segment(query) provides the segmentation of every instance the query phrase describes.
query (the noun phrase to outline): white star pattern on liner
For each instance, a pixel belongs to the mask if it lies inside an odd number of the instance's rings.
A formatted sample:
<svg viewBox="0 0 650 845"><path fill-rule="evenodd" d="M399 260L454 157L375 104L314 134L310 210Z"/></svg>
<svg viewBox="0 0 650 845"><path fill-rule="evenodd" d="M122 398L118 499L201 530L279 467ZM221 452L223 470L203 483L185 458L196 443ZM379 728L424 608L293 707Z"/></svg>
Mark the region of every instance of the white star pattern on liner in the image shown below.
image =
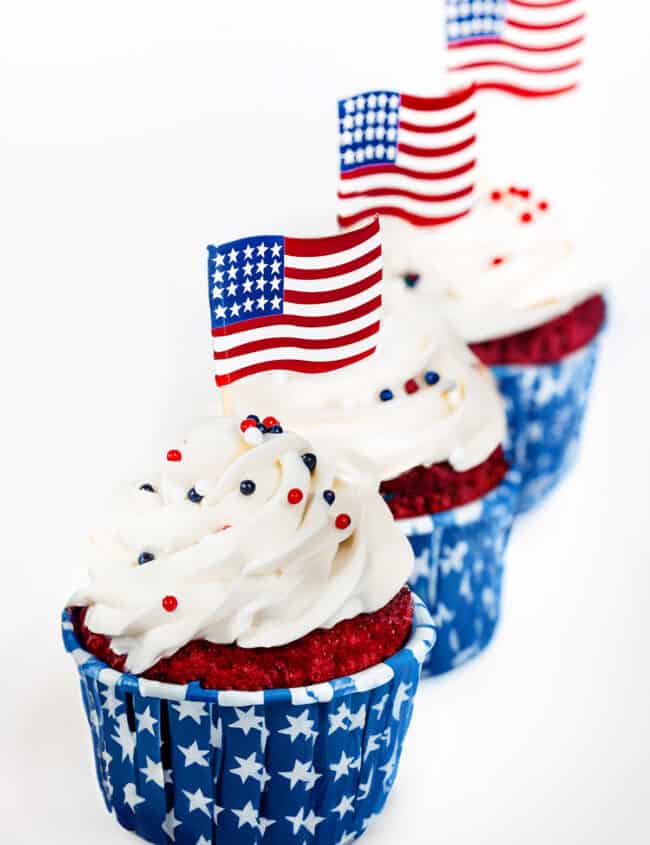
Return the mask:
<svg viewBox="0 0 650 845"><path fill-rule="evenodd" d="M317 816L312 809L306 817L304 814L304 808L301 807L296 816L285 816L286 820L291 824L292 824L294 836L298 834L302 827L303 827L314 836L317 825L324 821L324 817Z"/></svg>
<svg viewBox="0 0 650 845"><path fill-rule="evenodd" d="M210 819L212 815L208 808L212 801L212 799L203 793L198 787L194 793L187 790L183 790L183 793L188 800L189 804L189 812L199 811L206 815Z"/></svg>
<svg viewBox="0 0 650 845"><path fill-rule="evenodd" d="M382 734L373 734L368 736L367 745L364 754L364 760L367 759L370 754L376 751L380 748L379 741L381 738Z"/></svg>
<svg viewBox="0 0 650 845"><path fill-rule="evenodd" d="M359 800L363 800L367 799L371 788L374 775L374 770L371 770L368 777L367 781L364 783L359 785Z"/></svg>
<svg viewBox="0 0 650 845"><path fill-rule="evenodd" d="M173 784L173 777L172 770L170 769L164 769L164 784Z"/></svg>
<svg viewBox="0 0 650 845"><path fill-rule="evenodd" d="M334 783L338 781L340 777L347 776L350 769L360 769L361 761L360 757L348 757L343 750L338 763L332 764L328 767L335 773Z"/></svg>
<svg viewBox="0 0 650 845"><path fill-rule="evenodd" d="M146 800L137 794L135 783L128 783L123 787L124 797L124 803L129 806L132 811L135 811L135 807L139 804L144 802Z"/></svg>
<svg viewBox="0 0 650 845"><path fill-rule="evenodd" d="M399 720L402 705L410 700L408 693L412 686L411 682L407 684L400 682L394 700L392 710L392 716L395 721Z"/></svg>
<svg viewBox="0 0 650 845"><path fill-rule="evenodd" d="M205 758L210 754L209 750L203 750L199 748L195 740L190 746L184 747L179 745L179 749L183 754L185 758L185 766L188 767L192 765L196 765L208 768L209 764Z"/></svg>
<svg viewBox="0 0 650 845"><path fill-rule="evenodd" d="M443 548L443 555L440 561L440 566L443 576L449 575L451 571L462 573L464 560L469 548L468 544L464 541L460 541L456 546L452 547L447 546Z"/></svg>
<svg viewBox="0 0 650 845"><path fill-rule="evenodd" d="M117 711L124 704L115 695L115 688L111 686L101 693L105 700L102 706L109 714L111 717L115 718Z"/></svg>
<svg viewBox="0 0 650 845"><path fill-rule="evenodd" d="M425 548L420 554L415 557L414 566L409 577L409 582L413 584L421 577L428 578L430 571L429 561L430 561L430 548Z"/></svg>
<svg viewBox="0 0 650 845"><path fill-rule="evenodd" d="M309 710L305 709L297 718L287 714L286 718L289 724L286 728L279 730L278 733L288 735L293 743L297 737L302 735L307 739L315 739L318 734L313 729L314 721L309 718Z"/></svg>
<svg viewBox="0 0 650 845"><path fill-rule="evenodd" d="M311 760L304 762L296 759L293 769L290 771L279 772L278 774L289 780L291 791L295 787L297 783L301 782L305 784L306 791L310 791L318 779L323 776L313 770L313 763Z"/></svg>
<svg viewBox="0 0 650 845"><path fill-rule="evenodd" d="M357 729L363 729L365 725L367 713L365 705L362 705L356 713L351 713L349 717L350 724L349 725L349 730L353 731Z"/></svg>
<svg viewBox="0 0 650 845"><path fill-rule="evenodd" d="M162 825L162 829L173 842L175 841L175 829L183 823L176 819L174 809L171 809L166 815L165 820Z"/></svg>
<svg viewBox="0 0 650 845"><path fill-rule="evenodd" d="M202 702L195 702L183 700L177 703L172 705L172 707L179 715L179 721L189 717L197 724L200 724L202 718L208 715L206 711L206 705Z"/></svg>
<svg viewBox="0 0 650 845"><path fill-rule="evenodd" d="M354 797L351 795L347 796L342 796L342 797L339 803L336 807L333 807L333 812L339 813L339 819L341 819L349 812L354 813Z"/></svg>
<svg viewBox="0 0 650 845"><path fill-rule="evenodd" d="M342 703L335 714L329 714L329 719L330 725L328 735L331 735L338 730L348 731L348 720L351 714L346 704Z"/></svg>
<svg viewBox="0 0 650 845"><path fill-rule="evenodd" d="M267 828L273 824L275 824L275 820L265 818L260 816L258 819L258 814L250 800L240 810L232 809L231 812L238 817L238 829L247 825L255 829L260 831L263 835Z"/></svg>
<svg viewBox="0 0 650 845"><path fill-rule="evenodd" d="M254 706L246 709L235 708L237 719L229 725L229 729L240 729L247 736L250 730L256 730L262 733L266 731L264 718L256 715Z"/></svg>
<svg viewBox="0 0 650 845"><path fill-rule="evenodd" d="M154 728L158 721L158 720L152 717L149 706L148 705L142 713L135 713L137 724L137 732L141 732L146 731L155 736Z"/></svg>
<svg viewBox="0 0 650 845"><path fill-rule="evenodd" d="M356 832L345 832L342 836L340 840L335 845L348 845L353 842L356 837Z"/></svg>
<svg viewBox="0 0 650 845"><path fill-rule="evenodd" d="M196 845L212 845L211 841L210 841L203 836L201 835L197 841L196 840Z"/></svg>
<svg viewBox="0 0 650 845"><path fill-rule="evenodd" d="M219 717L217 725L211 724L210 729L210 745L215 748L220 749L222 746L222 740L223 734L222 721L220 717Z"/></svg>
<svg viewBox="0 0 650 845"><path fill-rule="evenodd" d="M126 715L122 714L116 717L117 734L113 735L112 738L121 748L122 752L122 762L128 758L133 763L135 747L135 735L131 732Z"/></svg>
<svg viewBox="0 0 650 845"><path fill-rule="evenodd" d="M389 696L387 692L382 697L379 702L378 702L371 707L372 710L377 712L379 719L383 714L384 709Z"/></svg>
<svg viewBox="0 0 650 845"><path fill-rule="evenodd" d="M108 752L106 748L104 748L100 755L107 769L110 764L113 758L112 757Z"/></svg>
<svg viewBox="0 0 650 845"><path fill-rule="evenodd" d="M384 790L389 791L392 781L397 762L397 755L398 751L396 747L387 763L379 768L379 770L385 773Z"/></svg>
<svg viewBox="0 0 650 845"><path fill-rule="evenodd" d="M146 766L140 769L140 772L145 775L146 780L145 783L153 782L161 788L164 788L165 779L162 764L153 760L147 755L146 758Z"/></svg>
<svg viewBox="0 0 650 845"><path fill-rule="evenodd" d="M224 808L216 804L214 804L213 809L213 819L216 826L218 824L218 820L219 814L223 812Z"/></svg>
<svg viewBox="0 0 650 845"><path fill-rule="evenodd" d="M256 752L252 752L246 759L235 755L235 759L239 765L236 768L230 769L231 774L239 776L243 784L250 778L260 781L263 787L270 778L261 762L257 762L257 756Z"/></svg>

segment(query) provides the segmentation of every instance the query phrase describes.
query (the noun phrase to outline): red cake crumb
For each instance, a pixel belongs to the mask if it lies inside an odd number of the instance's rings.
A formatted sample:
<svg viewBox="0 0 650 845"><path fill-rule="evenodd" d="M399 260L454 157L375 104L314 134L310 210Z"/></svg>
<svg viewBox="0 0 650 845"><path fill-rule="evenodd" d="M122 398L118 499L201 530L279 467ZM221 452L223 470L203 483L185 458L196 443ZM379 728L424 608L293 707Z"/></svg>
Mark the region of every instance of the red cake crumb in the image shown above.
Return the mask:
<svg viewBox="0 0 650 845"><path fill-rule="evenodd" d="M606 309L603 297L599 295L590 298L579 304L567 313L545 323L538 327L512 335L470 345L472 350L483 363L489 366L504 364L540 364L553 363L587 345L596 335L604 322Z"/></svg>
<svg viewBox="0 0 650 845"><path fill-rule="evenodd" d="M416 467L391 480L382 482L380 492L385 496L388 505L395 518L406 518L435 513L457 507L474 501L499 485L509 468L500 445L484 462L469 470L462 472L457 471L447 462L438 463L429 467L421 466Z"/></svg>
<svg viewBox="0 0 650 845"><path fill-rule="evenodd" d="M329 630L319 629L285 646L247 649L232 644L220 645L201 640L191 641L172 656L161 660L141 675L146 679L181 684L197 681L206 689L255 691L315 684L350 675L382 662L402 648L410 634L413 617L413 602L409 589L405 586L387 605L372 614L362 614L339 623ZM124 672L125 656L115 654L110 647L110 638L90 631L85 624L86 607L76 614L76 632L83 647L116 670Z"/></svg>

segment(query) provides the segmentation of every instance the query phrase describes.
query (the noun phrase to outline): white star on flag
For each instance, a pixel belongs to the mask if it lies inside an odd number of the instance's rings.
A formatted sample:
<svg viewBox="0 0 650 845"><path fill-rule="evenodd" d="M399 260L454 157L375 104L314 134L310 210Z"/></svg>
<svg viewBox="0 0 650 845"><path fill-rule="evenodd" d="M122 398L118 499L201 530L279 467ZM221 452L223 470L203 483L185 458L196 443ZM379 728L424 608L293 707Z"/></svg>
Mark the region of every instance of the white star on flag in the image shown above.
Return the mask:
<svg viewBox="0 0 650 845"><path fill-rule="evenodd" d="M195 740L190 746L184 747L179 745L179 749L183 754L185 758L185 766L188 767L192 765L196 765L208 768L209 764L205 758L210 754L209 750L203 750L199 748Z"/></svg>

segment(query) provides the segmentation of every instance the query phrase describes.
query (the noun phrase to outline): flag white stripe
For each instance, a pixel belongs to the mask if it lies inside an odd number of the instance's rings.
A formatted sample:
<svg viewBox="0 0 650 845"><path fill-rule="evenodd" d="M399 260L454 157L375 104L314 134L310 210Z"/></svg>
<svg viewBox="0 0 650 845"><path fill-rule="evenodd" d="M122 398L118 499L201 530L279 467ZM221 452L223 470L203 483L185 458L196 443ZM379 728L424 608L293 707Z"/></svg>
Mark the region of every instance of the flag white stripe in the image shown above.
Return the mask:
<svg viewBox="0 0 650 845"><path fill-rule="evenodd" d="M357 177L353 179L343 180L339 183L339 191L344 194L375 189L387 189L392 188L413 191L419 193L433 195L442 195L457 192L473 184L474 168L458 176L440 180L417 181L412 177L394 173L383 173Z"/></svg>
<svg viewBox="0 0 650 845"><path fill-rule="evenodd" d="M304 270L320 270L324 272L329 268L336 268L371 252L381 245L381 237L378 233L357 246L324 256L299 256L293 255L288 252L285 253L285 267Z"/></svg>
<svg viewBox="0 0 650 845"><path fill-rule="evenodd" d="M474 121L472 123L459 129L445 132L444 133L424 134L401 128L399 132L399 142L425 150L445 148L460 143L468 141L475 133L473 129Z"/></svg>
<svg viewBox="0 0 650 845"><path fill-rule="evenodd" d="M286 302L284 308L285 315L314 317L333 316L360 306L368 302L381 294L381 281L358 294L331 302L314 304L305 304Z"/></svg>
<svg viewBox="0 0 650 845"><path fill-rule="evenodd" d="M307 362L317 362L338 361L366 351L376 346L378 334L377 332L370 337L358 342L342 346L322 349L308 349L284 346L259 351L216 361L217 367L221 376L226 375L238 369L264 363L270 360L287 359L297 359Z"/></svg>
<svg viewBox="0 0 650 845"><path fill-rule="evenodd" d="M459 199L440 202L421 201L401 196L372 196L346 199L341 203L340 213L344 216L349 216L376 208L383 205L396 207L413 214L425 217L446 217L462 213L467 209L471 200L471 196L465 196Z"/></svg>
<svg viewBox="0 0 650 845"><path fill-rule="evenodd" d="M359 269L341 275L324 278L304 280L291 278L285 280L285 294L287 291L308 292L331 291L338 290L352 284L362 281L378 271L382 270L382 260L380 256Z"/></svg>
<svg viewBox="0 0 650 845"><path fill-rule="evenodd" d="M357 332L370 326L379 320L380 312L375 308L372 312L360 318L331 326L315 326L311 327L284 325L257 328L226 336L219 336L213 337L213 349L218 352L224 352L231 348L244 344L275 337L285 337L310 340L336 339Z"/></svg>
<svg viewBox="0 0 650 845"><path fill-rule="evenodd" d="M394 163L398 166L410 169L424 174L441 172L455 169L469 164L474 158L476 154L476 144L472 144L459 153L427 158L411 155L398 150L396 158Z"/></svg>
<svg viewBox="0 0 650 845"><path fill-rule="evenodd" d="M462 78L468 82L485 83L495 82L517 86L538 91L550 91L574 85L578 78L578 68L564 72L549 74L537 74L500 67L493 68L486 67L454 72L456 79Z"/></svg>
<svg viewBox="0 0 650 845"><path fill-rule="evenodd" d="M401 104L399 112L400 121L404 121L416 125L424 127L434 127L451 124L468 117L474 112L473 101L471 97L469 100L457 106L440 110L431 111L431 110L424 111L408 108ZM465 126L465 129L473 126L474 120L470 120Z"/></svg>
<svg viewBox="0 0 650 845"><path fill-rule="evenodd" d="M449 61L451 69L461 65L484 61L500 61L513 63L532 68L547 69L572 63L581 59L585 53L583 43L557 51L534 53L523 52L503 45L494 44L476 45L469 45L460 50L453 50L449 52ZM493 73L501 69L494 68Z"/></svg>

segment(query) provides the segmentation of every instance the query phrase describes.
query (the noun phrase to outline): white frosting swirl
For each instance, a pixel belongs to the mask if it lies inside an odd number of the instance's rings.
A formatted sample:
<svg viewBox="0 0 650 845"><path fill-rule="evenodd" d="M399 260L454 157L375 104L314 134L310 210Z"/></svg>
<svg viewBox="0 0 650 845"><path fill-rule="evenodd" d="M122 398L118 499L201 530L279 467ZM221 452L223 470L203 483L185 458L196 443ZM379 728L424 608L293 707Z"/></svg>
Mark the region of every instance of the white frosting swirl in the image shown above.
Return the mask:
<svg viewBox="0 0 650 845"><path fill-rule="evenodd" d="M288 427L304 432L316 446L336 455L342 472L363 460L366 472L378 481L391 478L417 465L448 460L456 470L466 470L484 461L505 437L504 407L491 375L439 316L440 306L421 284L409 290L401 279L391 279L383 287L384 310L376 354L354 365L316 378L286 373L261 374L238 383L232 388L236 408L242 416L258 408L267 408ZM441 377L435 385L427 384L423 375L431 370ZM414 377L418 391L408 394L403 385ZM380 392L389 388L395 398L381 402Z"/></svg>
<svg viewBox="0 0 650 845"><path fill-rule="evenodd" d="M383 254L386 274L400 276L410 272L419 274L423 284L438 294L444 313L460 336L467 342L477 342L506 336L538 326L566 312L597 291L596 268L588 268L585 256L580 255L562 227L552 206L544 195L531 193L529 198L509 193L508 187L495 187L478 195L476 206L469 215L454 223L437 228L417 228L394 219L382 220ZM492 189L502 193L499 201L491 200ZM521 216L528 213L533 217L530 222L522 222ZM547 203L546 210L540 209L539 202ZM492 259L502 260L495 265Z"/></svg>
<svg viewBox="0 0 650 845"><path fill-rule="evenodd" d="M393 598L407 579L414 561L409 543L396 526L385 503L372 487L354 486L332 475L325 458L320 458L312 474L300 456L313 450L307 441L292 433L265 435L260 445L248 446L233 419L221 418L200 424L180 446L182 461L168 462L162 475L150 481L155 492L140 489L140 484L128 486L117 495L111 528L93 540L94 555L89 586L77 592L68 604L89 607L85 621L91 631L109 636L115 652L127 655L126 668L138 674L192 640L202 638L215 643L237 643L243 647L269 647L289 643L318 628L327 628L363 612L375 612ZM294 487L304 493L300 503L290 504L287 493ZM345 512L351 519L348 528L336 528L335 518ZM192 486L205 496L199 503L191 502L186 495ZM244 496L239 485L244 480L254 481L255 492ZM164 609L162 599L172 595L178 602L172 613ZM333 490L337 498L330 507L322 496L325 489ZM155 558L139 566L138 558L145 551Z"/></svg>

